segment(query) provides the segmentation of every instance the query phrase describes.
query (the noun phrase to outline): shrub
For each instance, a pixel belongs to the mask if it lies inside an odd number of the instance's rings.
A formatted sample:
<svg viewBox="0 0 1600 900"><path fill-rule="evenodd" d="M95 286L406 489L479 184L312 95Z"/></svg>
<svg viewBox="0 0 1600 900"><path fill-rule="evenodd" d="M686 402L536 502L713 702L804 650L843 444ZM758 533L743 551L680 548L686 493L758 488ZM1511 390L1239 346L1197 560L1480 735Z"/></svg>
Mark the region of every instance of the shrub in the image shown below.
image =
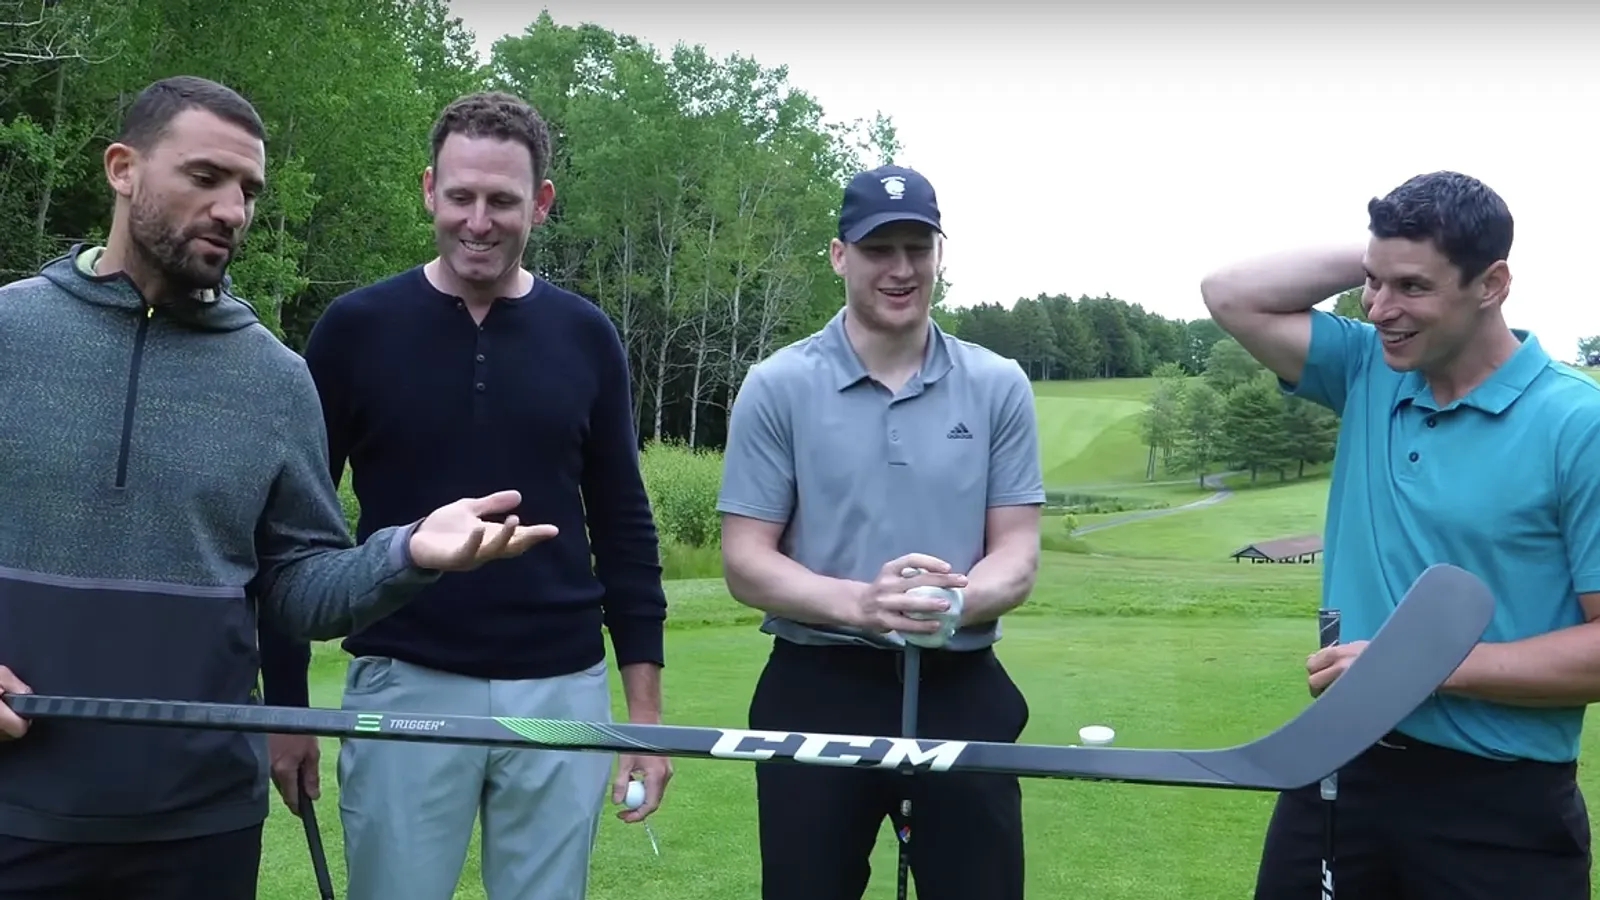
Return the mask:
<svg viewBox="0 0 1600 900"><path fill-rule="evenodd" d="M641 452L641 470L661 540L693 548L716 547L719 542L720 526L716 503L720 483L722 456L717 451L690 447L678 442L652 442Z"/></svg>
<svg viewBox="0 0 1600 900"><path fill-rule="evenodd" d="M1087 494L1053 490L1047 491L1045 509L1047 514L1058 512L1086 514L1101 514L1169 508L1170 504L1164 500L1153 498Z"/></svg>
<svg viewBox="0 0 1600 900"><path fill-rule="evenodd" d="M338 486L338 494L342 509L349 532L353 537L356 533L359 516L359 506L351 486L351 478L347 472Z"/></svg>
<svg viewBox="0 0 1600 900"><path fill-rule="evenodd" d="M1090 552L1087 544L1075 532L1078 525L1078 515L1061 509L1053 515L1059 521L1053 526L1047 518L1042 525L1040 546L1042 550L1050 552L1083 553Z"/></svg>
<svg viewBox="0 0 1600 900"><path fill-rule="evenodd" d="M671 540L662 540L660 547L660 556L663 580L706 579L721 578L723 573L720 549L716 546L690 547Z"/></svg>
<svg viewBox="0 0 1600 900"><path fill-rule="evenodd" d="M641 455L641 469L661 543L660 555L666 579L721 577L720 536L720 517L715 508L723 457L716 451L688 447L681 443L652 443L646 446ZM355 533L360 508L350 487L351 477L347 472L339 487L339 496L350 532Z"/></svg>

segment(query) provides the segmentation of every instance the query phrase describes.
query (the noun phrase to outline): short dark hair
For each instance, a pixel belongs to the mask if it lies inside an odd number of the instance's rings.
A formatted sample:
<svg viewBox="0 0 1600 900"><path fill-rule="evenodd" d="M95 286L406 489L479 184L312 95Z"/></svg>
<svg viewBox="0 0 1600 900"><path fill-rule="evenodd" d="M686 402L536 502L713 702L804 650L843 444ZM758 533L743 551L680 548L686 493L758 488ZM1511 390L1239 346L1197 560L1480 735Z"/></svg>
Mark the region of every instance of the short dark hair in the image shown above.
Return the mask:
<svg viewBox="0 0 1600 900"><path fill-rule="evenodd" d="M161 140L176 116L189 109L202 109L243 129L259 140L265 141L265 126L253 105L237 92L217 82L195 76L174 76L156 81L140 91L124 115L118 141L144 151Z"/></svg>
<svg viewBox="0 0 1600 900"><path fill-rule="evenodd" d="M1476 178L1450 171L1440 171L1412 177L1382 198L1373 198L1368 205L1370 233L1378 239L1401 238L1416 241L1430 240L1459 271L1462 285L1478 276L1494 262L1508 258L1514 237L1514 221L1506 203L1498 194Z"/></svg>
<svg viewBox="0 0 1600 900"><path fill-rule="evenodd" d="M452 134L461 134L470 138L490 138L520 142L527 148L531 159L534 181L536 185L544 180L551 163L551 139L548 126L536 110L526 101L503 91L480 91L461 96L446 106L435 121L431 135L431 163L437 167L439 153L446 139Z"/></svg>

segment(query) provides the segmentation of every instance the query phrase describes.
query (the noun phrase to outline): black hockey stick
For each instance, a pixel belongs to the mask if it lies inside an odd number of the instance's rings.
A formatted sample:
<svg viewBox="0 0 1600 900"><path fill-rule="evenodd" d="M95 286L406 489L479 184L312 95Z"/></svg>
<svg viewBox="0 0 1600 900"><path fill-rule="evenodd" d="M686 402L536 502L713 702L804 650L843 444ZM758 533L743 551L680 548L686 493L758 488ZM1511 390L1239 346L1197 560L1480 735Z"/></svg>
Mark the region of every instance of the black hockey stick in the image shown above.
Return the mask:
<svg viewBox="0 0 1600 900"><path fill-rule="evenodd" d="M339 710L12 694L2 697L18 714L35 720L74 719L147 726L310 734L332 737L606 752L936 772L956 770L1005 773L1017 776L1270 791L1283 791L1314 784L1377 742L1431 695L1468 655L1490 620L1495 600L1481 580L1458 568L1438 564L1425 571L1349 669L1297 716L1263 737L1232 747L1212 749L1142 749L936 740L665 725L645 725L456 715L369 713ZM48 728L39 727L36 737L48 740Z"/></svg>

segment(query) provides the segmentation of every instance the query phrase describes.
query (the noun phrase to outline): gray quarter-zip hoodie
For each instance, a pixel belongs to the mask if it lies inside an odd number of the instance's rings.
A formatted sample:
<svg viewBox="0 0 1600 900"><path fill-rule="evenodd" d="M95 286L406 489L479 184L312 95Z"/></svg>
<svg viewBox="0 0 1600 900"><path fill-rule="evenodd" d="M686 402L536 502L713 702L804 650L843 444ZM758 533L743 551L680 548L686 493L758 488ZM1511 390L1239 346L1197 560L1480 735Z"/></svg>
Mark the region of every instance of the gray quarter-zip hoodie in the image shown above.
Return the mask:
<svg viewBox="0 0 1600 900"><path fill-rule="evenodd" d="M99 250L77 246L27 279L0 287L0 660L40 694L256 703L258 613L288 634L312 641L340 637L395 610L438 575L413 567L406 548L412 526L384 529L354 548L328 470L320 402L304 362L259 323L250 306L224 289L179 303L150 307L125 275L94 276ZM20 740L0 744L0 833L37 840L118 842L179 838L251 826L266 817L269 794L264 735L41 720Z"/></svg>

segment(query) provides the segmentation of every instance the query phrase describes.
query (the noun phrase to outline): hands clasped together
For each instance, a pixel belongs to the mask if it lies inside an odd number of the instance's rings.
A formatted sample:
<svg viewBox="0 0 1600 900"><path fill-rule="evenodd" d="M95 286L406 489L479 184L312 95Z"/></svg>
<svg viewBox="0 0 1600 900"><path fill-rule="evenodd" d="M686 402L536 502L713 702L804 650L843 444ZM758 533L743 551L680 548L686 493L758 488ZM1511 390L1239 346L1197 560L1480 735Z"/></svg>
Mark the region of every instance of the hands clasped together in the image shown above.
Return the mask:
<svg viewBox="0 0 1600 900"><path fill-rule="evenodd" d="M944 646L960 626L967 580L965 575L952 572L947 562L930 555L911 553L886 563L873 581L863 586L856 596L849 612L851 624L864 630L882 633L897 633L909 643L926 649Z"/></svg>

